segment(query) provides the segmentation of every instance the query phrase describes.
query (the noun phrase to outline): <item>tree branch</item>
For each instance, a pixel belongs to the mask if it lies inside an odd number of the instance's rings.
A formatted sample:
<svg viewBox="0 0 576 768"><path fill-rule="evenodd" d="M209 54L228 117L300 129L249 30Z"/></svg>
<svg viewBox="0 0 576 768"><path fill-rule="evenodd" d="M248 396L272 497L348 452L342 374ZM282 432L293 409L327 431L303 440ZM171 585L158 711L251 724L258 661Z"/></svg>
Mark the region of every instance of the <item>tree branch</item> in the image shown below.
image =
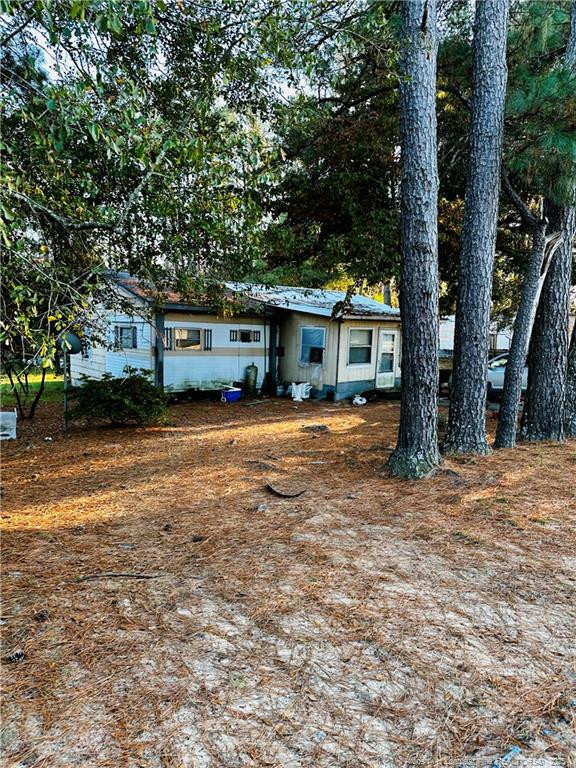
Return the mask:
<svg viewBox="0 0 576 768"><path fill-rule="evenodd" d="M4 47L6 45L16 36L25 29L28 25L35 17L35 11L26 18L22 24L10 33L4 38L0 42L0 47Z"/></svg>
<svg viewBox="0 0 576 768"><path fill-rule="evenodd" d="M501 173L502 183L504 189L510 200L518 212L523 222L531 229L533 229L538 226L539 220L529 209L513 187L507 173L503 168Z"/></svg>
<svg viewBox="0 0 576 768"><path fill-rule="evenodd" d="M101 229L114 232L117 228L115 225L95 222L79 222L57 213L56 212L25 194L13 191L10 194L17 199L28 204L33 209L42 213L68 231L85 231L97 229Z"/></svg>

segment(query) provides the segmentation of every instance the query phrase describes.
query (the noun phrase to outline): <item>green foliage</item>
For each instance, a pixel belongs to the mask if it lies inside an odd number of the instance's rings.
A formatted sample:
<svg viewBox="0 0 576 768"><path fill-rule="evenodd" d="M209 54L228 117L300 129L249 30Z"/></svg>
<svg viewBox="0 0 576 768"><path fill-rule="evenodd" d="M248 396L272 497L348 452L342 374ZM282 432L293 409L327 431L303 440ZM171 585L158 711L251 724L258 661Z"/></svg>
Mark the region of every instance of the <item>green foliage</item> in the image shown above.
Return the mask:
<svg viewBox="0 0 576 768"><path fill-rule="evenodd" d="M259 257L266 214L262 200L271 194L280 157L271 127L275 109L287 84L297 84L305 71L326 67L343 26L347 4L344 0L253 0L217 0L209 4L155 0L37 0L33 3L3 1L0 23L4 85L0 232L9 266L2 314L3 332L9 346L23 346L49 364L56 351L55 338L60 331L85 322L87 305L103 296L101 276L107 268L123 269L151 280L157 287L197 288L251 272Z"/></svg>
<svg viewBox="0 0 576 768"><path fill-rule="evenodd" d="M281 180L270 201L271 224L262 240L263 259L251 275L259 279L317 286L348 276L348 284L361 282L380 283L398 272L398 187L399 177L397 101L398 85L396 71L397 45L391 31L390 4L370 3L360 9L353 21L341 27L337 55L330 60L321 58L316 67L306 71L308 88L286 106L279 106L276 121L285 159Z"/></svg>
<svg viewBox="0 0 576 768"><path fill-rule="evenodd" d="M167 396L162 389L152 384L149 378L150 371L128 367L124 368L125 377L117 378L108 373L98 380L82 376L83 384L72 391L71 398L76 403L70 412L70 419L75 420L84 420L90 423L101 421L107 421L114 425L134 424L141 425L164 423L166 416Z"/></svg>
<svg viewBox="0 0 576 768"><path fill-rule="evenodd" d="M576 74L565 66L563 56L570 25L571 3L566 0L532 1L520 4L509 37L510 78L507 103L505 162L526 197L544 195L559 204L574 203L574 178L576 174Z"/></svg>

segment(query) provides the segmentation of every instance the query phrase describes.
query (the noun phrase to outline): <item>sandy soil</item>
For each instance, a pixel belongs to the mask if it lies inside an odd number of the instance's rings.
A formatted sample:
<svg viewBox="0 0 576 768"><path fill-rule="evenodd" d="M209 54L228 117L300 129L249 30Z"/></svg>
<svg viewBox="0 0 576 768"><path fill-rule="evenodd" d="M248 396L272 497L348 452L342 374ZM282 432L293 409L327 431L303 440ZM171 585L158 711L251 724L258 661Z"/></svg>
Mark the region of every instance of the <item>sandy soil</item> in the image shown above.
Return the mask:
<svg viewBox="0 0 576 768"><path fill-rule="evenodd" d="M286 400L254 405L189 404L172 407L173 426L147 429L77 429L61 434L57 411L46 407L15 443L3 446L3 767L232 768L243 766L385 768L504 765L546 768L576 765L576 445L535 444L481 458L446 462L435 477L415 483L390 479L383 468L396 434L398 403L382 402L357 409L345 404L309 403L298 405ZM283 491L306 491L296 498L282 498L265 489L268 482Z"/></svg>

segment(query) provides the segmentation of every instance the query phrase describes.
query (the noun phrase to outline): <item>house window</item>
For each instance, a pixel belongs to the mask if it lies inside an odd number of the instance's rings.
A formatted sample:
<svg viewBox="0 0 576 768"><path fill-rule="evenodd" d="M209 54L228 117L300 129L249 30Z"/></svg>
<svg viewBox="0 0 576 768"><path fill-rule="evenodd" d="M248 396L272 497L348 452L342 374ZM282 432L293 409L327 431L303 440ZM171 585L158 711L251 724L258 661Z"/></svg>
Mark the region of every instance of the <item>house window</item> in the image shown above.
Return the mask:
<svg viewBox="0 0 576 768"><path fill-rule="evenodd" d="M372 355L372 347L373 331L362 329L350 329L349 338L349 346L348 365L361 364L367 365L371 363Z"/></svg>
<svg viewBox="0 0 576 768"><path fill-rule="evenodd" d="M201 329L195 328L175 328L173 331L173 341L175 350L180 350L184 349L193 350L201 350Z"/></svg>
<svg viewBox="0 0 576 768"><path fill-rule="evenodd" d="M114 327L115 345L117 349L137 349L137 329L135 325L118 325Z"/></svg>
<svg viewBox="0 0 576 768"><path fill-rule="evenodd" d="M167 328L164 333L164 343L165 349L172 350L192 350L199 351L201 350L208 351L212 350L212 329Z"/></svg>
<svg viewBox="0 0 576 768"><path fill-rule="evenodd" d="M326 338L326 329L321 327L301 327L301 340L299 360L301 364L323 364Z"/></svg>
<svg viewBox="0 0 576 768"><path fill-rule="evenodd" d="M261 332L258 330L241 329L237 330L230 330L230 342L236 342L247 343L260 342L261 336Z"/></svg>

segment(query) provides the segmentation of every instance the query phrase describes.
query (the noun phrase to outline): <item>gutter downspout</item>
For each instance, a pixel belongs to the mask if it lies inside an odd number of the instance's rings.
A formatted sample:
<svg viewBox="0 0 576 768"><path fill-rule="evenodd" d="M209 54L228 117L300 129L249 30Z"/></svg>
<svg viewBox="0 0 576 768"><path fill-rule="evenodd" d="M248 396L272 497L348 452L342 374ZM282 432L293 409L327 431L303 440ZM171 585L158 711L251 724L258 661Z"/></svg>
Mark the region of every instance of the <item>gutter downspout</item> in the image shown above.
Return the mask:
<svg viewBox="0 0 576 768"><path fill-rule="evenodd" d="M338 320L337 349L335 378L334 395L335 395L334 400L337 401L337 393L338 381L339 369L340 353L341 331L342 323L343 321L341 317Z"/></svg>
<svg viewBox="0 0 576 768"><path fill-rule="evenodd" d="M278 325L275 318L270 318L269 331L270 336L269 341L268 357L269 361L269 368L270 394L275 395L277 384L277 345Z"/></svg>
<svg viewBox="0 0 576 768"><path fill-rule="evenodd" d="M164 311L158 309L155 314L155 372L155 385L164 389L164 346L165 324Z"/></svg>

